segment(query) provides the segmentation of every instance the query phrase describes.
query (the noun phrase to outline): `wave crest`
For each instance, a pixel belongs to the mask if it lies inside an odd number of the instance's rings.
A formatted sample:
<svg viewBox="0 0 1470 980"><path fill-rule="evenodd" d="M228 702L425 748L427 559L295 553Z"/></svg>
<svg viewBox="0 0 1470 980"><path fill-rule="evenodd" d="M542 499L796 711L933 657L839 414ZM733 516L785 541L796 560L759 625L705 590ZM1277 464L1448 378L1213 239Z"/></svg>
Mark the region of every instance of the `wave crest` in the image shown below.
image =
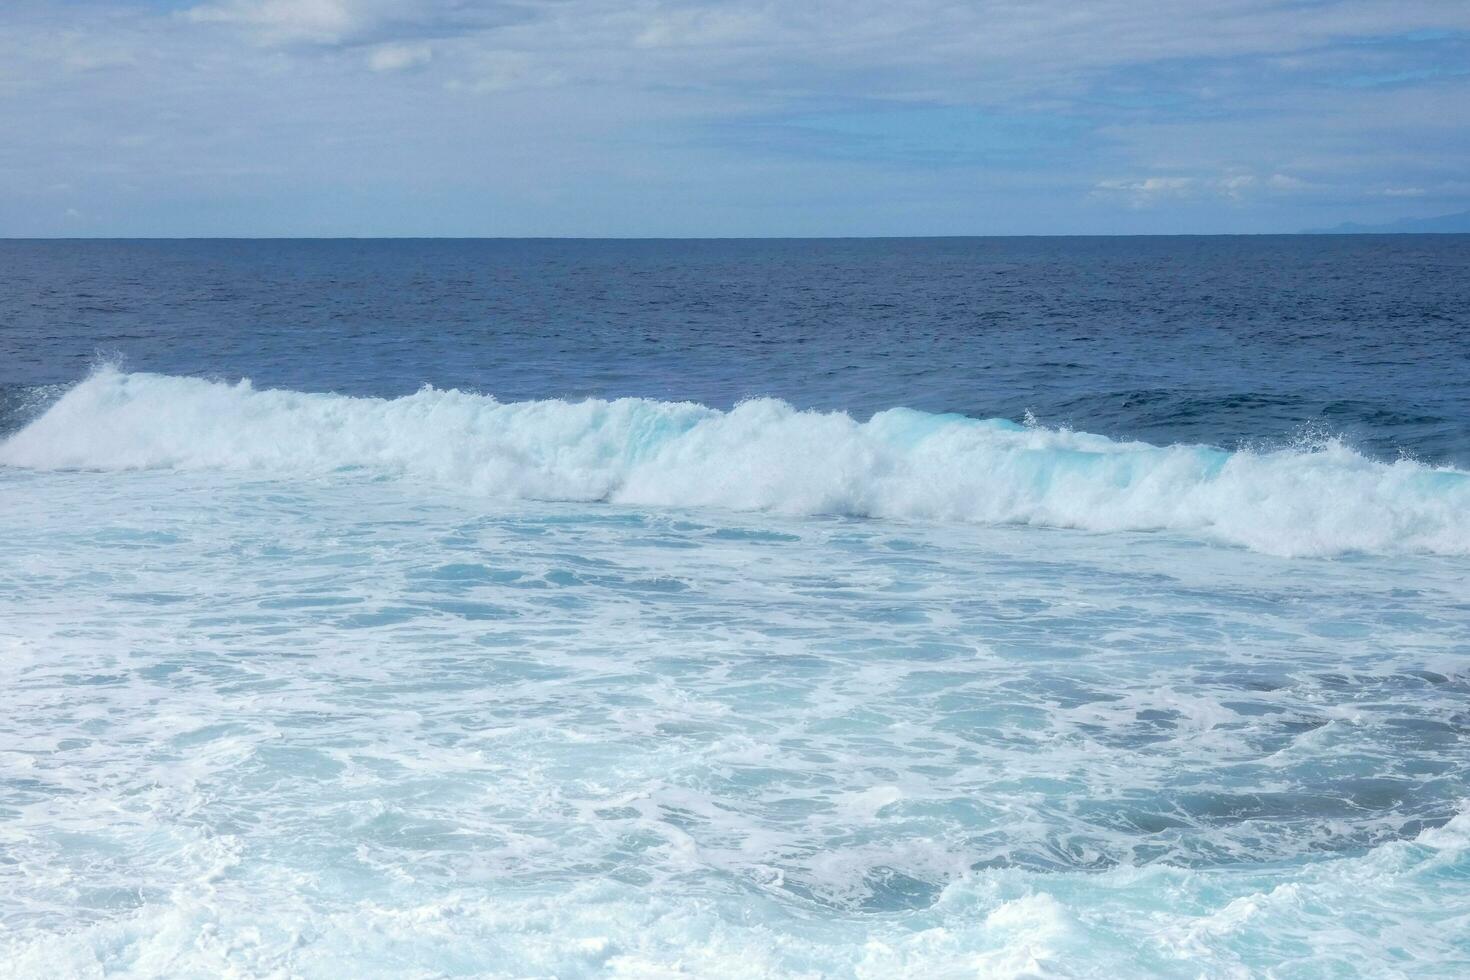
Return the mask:
<svg viewBox="0 0 1470 980"><path fill-rule="evenodd" d="M396 400L302 393L104 368L67 391L45 413L0 445L0 464L39 469L217 468L307 475L358 467L503 497L864 516L911 520L1033 524L1104 531L1173 529L1281 556L1381 553L1470 554L1470 473L1408 461L1375 462L1336 442L1296 451L1232 452L1196 445L1158 446L1030 425L892 408L861 423L842 413L804 412L770 398L746 402L727 412L695 404L636 399L502 403L488 396L429 388Z"/></svg>

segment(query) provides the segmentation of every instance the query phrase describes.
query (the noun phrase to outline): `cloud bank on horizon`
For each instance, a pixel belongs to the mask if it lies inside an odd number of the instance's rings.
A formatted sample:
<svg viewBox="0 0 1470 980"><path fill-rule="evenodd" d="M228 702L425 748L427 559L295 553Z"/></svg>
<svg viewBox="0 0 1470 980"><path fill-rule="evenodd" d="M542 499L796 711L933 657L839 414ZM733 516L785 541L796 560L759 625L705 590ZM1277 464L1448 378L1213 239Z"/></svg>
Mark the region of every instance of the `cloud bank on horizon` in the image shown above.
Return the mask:
<svg viewBox="0 0 1470 980"><path fill-rule="evenodd" d="M759 235L1263 232L1426 215L1470 208L1470 4L1440 0L1031 0L776 3L771 0L10 0L0 11L0 106L8 136L0 146L0 235Z"/></svg>

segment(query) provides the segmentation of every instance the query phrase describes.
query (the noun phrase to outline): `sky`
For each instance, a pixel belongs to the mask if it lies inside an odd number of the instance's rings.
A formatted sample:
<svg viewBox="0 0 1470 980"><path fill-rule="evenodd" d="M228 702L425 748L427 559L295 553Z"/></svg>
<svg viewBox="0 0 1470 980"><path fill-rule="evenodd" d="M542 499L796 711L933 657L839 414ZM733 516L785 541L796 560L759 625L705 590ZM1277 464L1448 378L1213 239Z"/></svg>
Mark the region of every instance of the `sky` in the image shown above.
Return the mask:
<svg viewBox="0 0 1470 980"><path fill-rule="evenodd" d="M0 0L0 236L766 236L1287 232L1351 221L1370 223L1470 209L1470 3L1465 0L280 0Z"/></svg>

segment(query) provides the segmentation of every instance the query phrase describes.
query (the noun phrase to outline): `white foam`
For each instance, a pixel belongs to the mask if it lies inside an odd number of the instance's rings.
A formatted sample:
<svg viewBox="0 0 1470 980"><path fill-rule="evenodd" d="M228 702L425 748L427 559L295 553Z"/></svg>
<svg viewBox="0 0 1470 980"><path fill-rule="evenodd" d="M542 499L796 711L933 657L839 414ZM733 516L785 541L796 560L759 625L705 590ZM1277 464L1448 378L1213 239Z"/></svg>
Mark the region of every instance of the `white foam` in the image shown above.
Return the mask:
<svg viewBox="0 0 1470 980"><path fill-rule="evenodd" d="M302 902L297 881L214 882L203 877L175 890L166 902L60 935L0 937L0 963L9 975L31 977L58 975L330 977L348 972L355 976L771 977L962 977L1258 976L1303 969L1339 975L1456 976L1466 963L1456 902L1464 898L1463 851L1443 841L1465 818L1459 816L1448 828L1382 847L1365 855L1311 865L1291 884L1273 885L1263 876L1235 876L1173 868L1125 869L1098 875L996 872L954 883L933 913L912 917L786 919L764 901L665 897L607 883L578 883L554 898L510 895L488 898L464 889L393 908L369 902L323 910Z"/></svg>
<svg viewBox="0 0 1470 980"><path fill-rule="evenodd" d="M117 473L0 471L0 681L6 685L0 833L0 976L1082 977L1468 974L1466 818L1418 834L1450 813L1463 790L1463 561L1376 559L1300 564L1153 535L1116 536L935 524L812 521L761 514L655 514L579 504L487 505L484 498L376 478L377 467L350 475L317 470L157 470Z"/></svg>
<svg viewBox="0 0 1470 980"><path fill-rule="evenodd" d="M1308 450L1232 453L1197 445L1158 446L1063 430L893 408L861 423L842 413L801 412L775 399L749 401L726 413L695 404L635 399L501 403L483 395L428 389L390 400L272 390L188 378L123 373L109 367L76 385L30 425L0 445L0 464L38 469L229 469L308 477L356 467L506 498L610 502L643 506L700 507L996 524L1015 523L1106 531L1176 530L1281 556L1325 556L1351 552L1470 554L1470 474L1407 460L1381 463L1334 442Z"/></svg>

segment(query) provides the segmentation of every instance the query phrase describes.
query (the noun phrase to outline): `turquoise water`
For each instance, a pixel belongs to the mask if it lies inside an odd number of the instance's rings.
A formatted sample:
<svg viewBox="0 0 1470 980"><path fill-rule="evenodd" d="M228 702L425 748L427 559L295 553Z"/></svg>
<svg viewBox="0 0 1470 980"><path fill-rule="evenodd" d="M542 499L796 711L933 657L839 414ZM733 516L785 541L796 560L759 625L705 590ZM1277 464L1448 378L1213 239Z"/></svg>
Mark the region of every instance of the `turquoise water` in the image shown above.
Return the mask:
<svg viewBox="0 0 1470 980"><path fill-rule="evenodd" d="M1455 464L1455 390L1431 394L1450 423L1383 422L1373 445L1413 442L1420 452L1382 452L1316 424L1268 438L1249 403L1235 417L1249 442L1143 438L1126 427L900 408L846 413L769 397L722 404L607 390L607 399L494 397L493 387L328 394L334 363L323 356L315 387L103 365L61 384L29 376L0 451L0 967L6 976L267 977L1459 977L1470 971L1470 476Z"/></svg>
<svg viewBox="0 0 1470 980"><path fill-rule="evenodd" d="M1385 481L1424 486L1390 522L1437 531L1334 560L1286 555L1341 547L1319 527L1240 548L1217 526L1072 530L992 521L865 519L846 515L812 444L783 476L765 455L703 507L619 502L711 477L684 443L730 417L676 406L700 422L586 434L586 406L522 406L498 429L501 408L479 399L478 444L440 412L103 371L2 447L6 690L6 960L15 972L115 970L143 975L323 975L346 960L356 975L1041 975L1355 974L1456 975L1470 962L1464 786L1467 674L1463 483L1324 450L1251 460L1254 471L1327 469L1350 504ZM1124 469L1062 455L1062 477L1030 465L1012 495L1035 494L1043 477L1072 480L1069 497L1127 510L1157 451L1128 445ZM995 425L969 457L945 454L969 473L1005 473L1007 458L1073 436ZM899 490L935 486L901 456L872 464ZM783 433L854 424L779 412L754 424ZM496 440L530 419L547 428L520 459ZM1186 475L1209 485L1238 462L1190 453ZM397 409L426 427L392 434L382 414ZM188 454L193 423L227 429L198 440L203 457ZM631 478L610 446L643 463ZM743 466L717 439L719 466Z"/></svg>

